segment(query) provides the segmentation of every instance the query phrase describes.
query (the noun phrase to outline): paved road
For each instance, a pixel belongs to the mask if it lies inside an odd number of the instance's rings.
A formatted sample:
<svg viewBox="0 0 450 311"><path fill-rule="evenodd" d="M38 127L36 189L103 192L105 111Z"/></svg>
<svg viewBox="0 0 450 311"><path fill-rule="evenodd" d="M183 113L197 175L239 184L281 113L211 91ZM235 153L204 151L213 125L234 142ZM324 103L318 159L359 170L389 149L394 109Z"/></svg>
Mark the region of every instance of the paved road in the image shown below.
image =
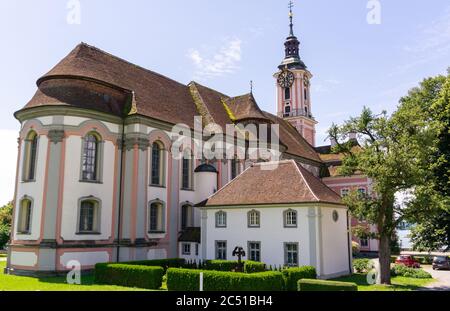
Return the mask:
<svg viewBox="0 0 450 311"><path fill-rule="evenodd" d="M431 266L423 266L423 269L431 274L437 281L426 286L427 291L428 290L439 291L450 291L450 270L433 270Z"/></svg>

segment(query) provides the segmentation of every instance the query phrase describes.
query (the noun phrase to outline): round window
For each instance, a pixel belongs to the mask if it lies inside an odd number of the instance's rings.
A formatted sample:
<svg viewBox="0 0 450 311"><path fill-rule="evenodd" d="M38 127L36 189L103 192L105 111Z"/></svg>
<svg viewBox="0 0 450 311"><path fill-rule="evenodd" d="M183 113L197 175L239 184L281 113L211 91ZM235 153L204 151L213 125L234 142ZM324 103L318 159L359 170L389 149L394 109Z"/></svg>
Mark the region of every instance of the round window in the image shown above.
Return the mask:
<svg viewBox="0 0 450 311"><path fill-rule="evenodd" d="M337 211L335 210L334 210L332 215L334 222L337 222L339 218L339 215Z"/></svg>

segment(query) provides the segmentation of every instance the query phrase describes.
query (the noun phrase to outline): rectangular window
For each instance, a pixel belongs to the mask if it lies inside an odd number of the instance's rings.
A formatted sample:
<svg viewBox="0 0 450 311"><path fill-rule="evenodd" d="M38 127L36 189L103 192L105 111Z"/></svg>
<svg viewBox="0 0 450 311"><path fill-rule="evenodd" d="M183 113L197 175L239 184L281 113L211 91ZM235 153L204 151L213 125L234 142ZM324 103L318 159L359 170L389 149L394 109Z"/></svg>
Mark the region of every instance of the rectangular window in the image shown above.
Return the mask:
<svg viewBox="0 0 450 311"><path fill-rule="evenodd" d="M360 239L360 246L363 247L368 247L368 239Z"/></svg>
<svg viewBox="0 0 450 311"><path fill-rule="evenodd" d="M191 168L192 167L191 162L192 164L191 159L183 158L182 163L182 189L191 189L192 187L191 181L192 177Z"/></svg>
<svg viewBox="0 0 450 311"><path fill-rule="evenodd" d="M285 100L289 100L291 99L291 95L290 88L285 88Z"/></svg>
<svg viewBox="0 0 450 311"><path fill-rule="evenodd" d="M225 228L227 226L226 213L222 211L220 211L215 214L216 222L216 227Z"/></svg>
<svg viewBox="0 0 450 311"><path fill-rule="evenodd" d="M182 246L182 254L185 255L190 255L191 253L191 244L189 243L183 243Z"/></svg>
<svg viewBox="0 0 450 311"><path fill-rule="evenodd" d="M198 256L199 254L199 245L197 242L195 245L195 255Z"/></svg>
<svg viewBox="0 0 450 311"><path fill-rule="evenodd" d="M341 189L341 197L345 197L348 196L349 192L349 189Z"/></svg>
<svg viewBox="0 0 450 311"><path fill-rule="evenodd" d="M31 201L29 200L23 200L20 207L19 216L18 232L22 234L29 234L31 230L30 231L31 225Z"/></svg>
<svg viewBox="0 0 450 311"><path fill-rule="evenodd" d="M155 232L159 233L165 231L164 208L162 204L157 202L155 202L150 205L148 218L149 216L149 231L151 232Z"/></svg>
<svg viewBox="0 0 450 311"><path fill-rule="evenodd" d="M259 242L249 242L248 245L248 256L249 260L254 261L261 261L261 243Z"/></svg>
<svg viewBox="0 0 450 311"><path fill-rule="evenodd" d="M227 242L225 241L216 241L215 245L216 247L216 251L215 249L216 255L216 259L219 260L226 260L227 258Z"/></svg>
<svg viewBox="0 0 450 311"><path fill-rule="evenodd" d="M288 266L298 266L298 243L285 243L284 245L285 261L285 265Z"/></svg>
<svg viewBox="0 0 450 311"><path fill-rule="evenodd" d="M79 231L81 233L85 233L94 232L97 230L96 225L96 212L97 208L96 207L96 203L92 201L83 201L80 206Z"/></svg>
<svg viewBox="0 0 450 311"><path fill-rule="evenodd" d="M297 227L297 212L293 210L287 210L289 211L285 211L284 216L285 220L284 221L284 226L287 227Z"/></svg>

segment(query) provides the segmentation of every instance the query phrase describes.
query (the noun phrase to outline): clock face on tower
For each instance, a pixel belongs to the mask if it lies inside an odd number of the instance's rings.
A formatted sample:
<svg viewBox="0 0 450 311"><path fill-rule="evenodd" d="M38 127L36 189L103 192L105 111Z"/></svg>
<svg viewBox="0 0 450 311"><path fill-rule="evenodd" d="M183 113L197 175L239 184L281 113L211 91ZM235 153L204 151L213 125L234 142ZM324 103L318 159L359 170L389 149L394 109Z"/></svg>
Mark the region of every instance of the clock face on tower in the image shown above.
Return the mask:
<svg viewBox="0 0 450 311"><path fill-rule="evenodd" d="M280 73L277 80L279 85L284 88L288 88L291 87L294 82L295 78L293 73L291 71L285 70Z"/></svg>

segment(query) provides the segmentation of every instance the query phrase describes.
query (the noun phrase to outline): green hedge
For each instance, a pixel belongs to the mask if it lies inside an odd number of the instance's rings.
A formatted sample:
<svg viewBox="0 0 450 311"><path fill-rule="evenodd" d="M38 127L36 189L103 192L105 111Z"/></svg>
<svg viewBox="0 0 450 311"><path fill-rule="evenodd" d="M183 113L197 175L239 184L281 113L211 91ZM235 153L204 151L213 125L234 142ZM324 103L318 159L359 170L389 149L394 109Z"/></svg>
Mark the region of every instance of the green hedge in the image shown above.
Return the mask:
<svg viewBox="0 0 450 311"><path fill-rule="evenodd" d="M206 260L203 269L206 270L212 270L217 271L230 272L235 270L238 264L238 260ZM266 272L266 267L265 263L246 260L243 260L242 262L244 266L244 272L247 273Z"/></svg>
<svg viewBox="0 0 450 311"><path fill-rule="evenodd" d="M164 273L168 268L179 268L183 267L187 264L186 263L185 259L177 258L173 258L171 259L167 259L147 260L137 261L121 262L121 264L131 265L148 266L156 266L161 267L164 269Z"/></svg>
<svg viewBox="0 0 450 311"><path fill-rule="evenodd" d="M266 270L266 264L261 262L251 261L248 260L244 262L244 272L247 273L252 273L265 272Z"/></svg>
<svg viewBox="0 0 450 311"><path fill-rule="evenodd" d="M391 275L394 276L400 276L413 278L424 279L432 278L431 274L430 274L422 269L418 269L410 268L404 265L400 264L395 264L391 269Z"/></svg>
<svg viewBox="0 0 450 311"><path fill-rule="evenodd" d="M314 267L310 266L301 266L303 267L289 268L285 269L282 271L283 277L285 281L286 286L286 290L291 291L297 291L297 282L301 279L316 279L317 277L316 270Z"/></svg>
<svg viewBox="0 0 450 311"><path fill-rule="evenodd" d="M298 291L358 291L358 286L354 283L341 282L333 281L322 280L308 279L303 279L298 281Z"/></svg>
<svg viewBox="0 0 450 311"><path fill-rule="evenodd" d="M121 264L109 263L99 263L95 265L95 270L94 275L96 283L103 284L117 285L131 287L135 287L149 289L159 289L162 285L162 279L164 274L164 270L162 267Z"/></svg>
<svg viewBox="0 0 450 311"><path fill-rule="evenodd" d="M175 268L170 268L167 272L167 288L171 291L199 291L199 286L200 272L204 272L203 286L205 291L280 291L284 290L284 282L282 274L279 272L264 272L248 274L244 273L228 272L205 270L195 270Z"/></svg>

